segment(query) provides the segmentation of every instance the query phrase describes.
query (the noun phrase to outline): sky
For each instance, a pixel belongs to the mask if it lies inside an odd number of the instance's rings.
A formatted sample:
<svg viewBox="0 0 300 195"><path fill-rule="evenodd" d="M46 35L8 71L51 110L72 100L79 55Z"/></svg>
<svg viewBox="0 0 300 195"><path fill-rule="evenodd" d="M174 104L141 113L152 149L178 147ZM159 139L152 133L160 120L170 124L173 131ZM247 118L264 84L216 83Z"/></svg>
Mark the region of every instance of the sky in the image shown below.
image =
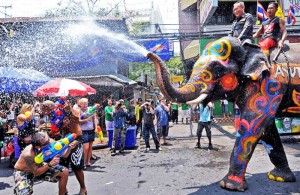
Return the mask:
<svg viewBox="0 0 300 195"><path fill-rule="evenodd" d="M50 9L54 9L52 8L58 7L58 3L66 4L69 0L0 0L0 18L4 18L5 9L1 6L12 6L12 8L7 8L6 11L7 14L12 15L12 17L35 17L42 16L45 10ZM164 23L178 23L177 1L173 0L125 0L128 10L137 9L146 9L150 7L152 2L158 5L162 13ZM124 0L98 0L99 4L98 5L102 7L110 7L118 2L123 8L124 2L123 4ZM86 1L82 0L84 2ZM76 0L79 1L81 0Z"/></svg>

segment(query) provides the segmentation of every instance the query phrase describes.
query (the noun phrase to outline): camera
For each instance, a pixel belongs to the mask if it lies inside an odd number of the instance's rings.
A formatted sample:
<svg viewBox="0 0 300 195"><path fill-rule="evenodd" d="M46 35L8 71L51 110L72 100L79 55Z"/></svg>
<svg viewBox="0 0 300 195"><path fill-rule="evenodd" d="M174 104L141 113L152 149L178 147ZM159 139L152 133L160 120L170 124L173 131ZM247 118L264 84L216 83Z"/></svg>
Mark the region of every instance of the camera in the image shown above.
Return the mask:
<svg viewBox="0 0 300 195"><path fill-rule="evenodd" d="M146 103L150 105L150 103L153 107L154 105L154 100L152 99L148 99L147 98Z"/></svg>

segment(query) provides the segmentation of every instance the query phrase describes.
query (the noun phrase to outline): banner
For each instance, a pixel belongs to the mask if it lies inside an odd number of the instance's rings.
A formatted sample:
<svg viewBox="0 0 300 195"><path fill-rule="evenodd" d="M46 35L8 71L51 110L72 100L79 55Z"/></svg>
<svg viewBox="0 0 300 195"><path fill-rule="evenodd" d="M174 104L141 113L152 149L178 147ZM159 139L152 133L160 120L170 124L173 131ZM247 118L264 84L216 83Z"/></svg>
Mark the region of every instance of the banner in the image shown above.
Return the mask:
<svg viewBox="0 0 300 195"><path fill-rule="evenodd" d="M170 47L169 40L167 39L160 39L158 40L153 40L141 41L137 42L138 44L142 46L148 51L153 53L157 55L163 60L165 61L170 60L171 55L174 55L173 48L172 49L170 53ZM141 61L147 61L147 59L145 59Z"/></svg>

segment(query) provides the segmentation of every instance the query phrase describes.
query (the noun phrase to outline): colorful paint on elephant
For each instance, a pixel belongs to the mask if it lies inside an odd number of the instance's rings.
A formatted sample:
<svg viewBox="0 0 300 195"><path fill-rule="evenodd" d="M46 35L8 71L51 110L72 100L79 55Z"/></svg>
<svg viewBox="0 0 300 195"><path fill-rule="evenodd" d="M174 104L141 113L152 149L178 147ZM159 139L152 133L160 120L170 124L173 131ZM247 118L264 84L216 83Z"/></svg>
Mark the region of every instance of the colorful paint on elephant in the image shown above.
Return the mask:
<svg viewBox="0 0 300 195"><path fill-rule="evenodd" d="M225 39L220 39L208 45L207 46L203 52L203 53L197 61L194 66L194 70L197 69L204 67L206 64L212 60L218 60L221 64L225 66L228 64L229 56L230 56L232 47L229 41Z"/></svg>
<svg viewBox="0 0 300 195"><path fill-rule="evenodd" d="M185 92L189 91L194 93L195 89L194 85L200 85L202 91L205 91L214 83L218 81L213 78L213 72L205 68L213 59L217 61L225 67L226 67L229 61L229 57L231 53L231 45L229 41L225 39L221 39L219 40L214 42L208 45L201 56L197 61L194 66L193 72L192 72L190 81L191 85L190 84L188 88L184 88ZM234 89L237 85L237 81L236 77L232 74L230 74L222 78L222 83L224 87L224 89L229 90Z"/></svg>
<svg viewBox="0 0 300 195"><path fill-rule="evenodd" d="M231 73L229 74L228 74L222 77L220 83L220 84L223 88L223 89L227 91L231 91L235 89L236 89L236 88L238 84L238 80L235 74Z"/></svg>
<svg viewBox="0 0 300 195"><path fill-rule="evenodd" d="M282 88L279 82L275 80L269 78L264 80L260 86L258 82L253 82L247 89L253 94L250 98L246 106L248 112L246 116L242 116L239 129L236 135L237 139L236 147L236 151L234 155L234 159L238 165L242 167L240 171L238 176L244 177L244 171L250 159L254 149L264 130L262 123L270 119L274 119L276 112L275 112L279 105L282 99L282 95L278 95L278 91Z"/></svg>
<svg viewBox="0 0 300 195"><path fill-rule="evenodd" d="M262 140L264 144L268 147L268 155L275 168L268 173L269 179L279 181L292 182L297 181L289 166L280 137L276 128L274 118L278 115L283 116L282 109L290 108L289 112L300 106L300 89L299 70L300 54L299 56L300 43L295 50L291 47L285 53L290 63L290 69L281 64L287 63L281 55L278 59L278 65L270 67L265 64L266 56L261 52L260 48L252 45L245 45L241 46L239 41L232 37L224 37L212 43L205 49L200 57L195 64L190 78L187 84L178 89L174 87L170 83L166 66L156 55L151 53L146 56L154 62L159 87L164 95L179 102L186 102L193 106L199 103L207 104L211 101L215 101L226 98L228 100L237 104L240 109L241 122L236 137L235 145L230 158L230 167L228 173L220 182L220 187L232 190L245 191L248 187L245 176L247 165L259 140ZM284 97L293 101L282 101ZM275 56L271 53L271 60Z"/></svg>

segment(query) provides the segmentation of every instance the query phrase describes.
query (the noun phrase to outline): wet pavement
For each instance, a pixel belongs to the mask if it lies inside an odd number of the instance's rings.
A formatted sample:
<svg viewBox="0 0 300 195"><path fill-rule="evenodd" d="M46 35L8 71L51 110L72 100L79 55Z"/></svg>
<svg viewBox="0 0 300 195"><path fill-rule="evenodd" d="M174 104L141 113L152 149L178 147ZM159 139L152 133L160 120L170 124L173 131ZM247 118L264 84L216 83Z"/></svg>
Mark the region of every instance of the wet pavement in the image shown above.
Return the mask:
<svg viewBox="0 0 300 195"><path fill-rule="evenodd" d="M108 148L94 150L94 154L101 158L94 161L92 167L88 167L85 173L85 179L88 190L88 194L123 194L121 195L149 194L234 194L232 192L224 190L219 187L219 182L227 173L229 166L229 159L234 141L234 127L230 125L224 126L216 126L212 128L213 142L214 149L210 150L207 149L208 141L205 135L205 130L201 142L203 149L198 149L194 148L196 141L196 122L193 125L193 136L191 136L190 125L183 125L179 124L170 128L170 139L167 146L162 146L163 151L157 151L152 140L150 141L151 149L148 153L144 153L145 147L143 140L138 139L136 148L127 150L125 155L120 154L112 157ZM300 142L294 143L285 143L284 146L290 166L297 178L297 183L282 183L271 181L267 178L267 174L273 167L262 145L258 145L248 166L246 177L250 188L243 194L300 194ZM0 166L0 194L12 194L14 185L12 174L14 170L7 168L7 162L2 162ZM57 184L45 182L37 182L34 187L34 194L58 194ZM73 173L70 173L68 185L69 194L75 194L79 192L79 185Z"/></svg>

